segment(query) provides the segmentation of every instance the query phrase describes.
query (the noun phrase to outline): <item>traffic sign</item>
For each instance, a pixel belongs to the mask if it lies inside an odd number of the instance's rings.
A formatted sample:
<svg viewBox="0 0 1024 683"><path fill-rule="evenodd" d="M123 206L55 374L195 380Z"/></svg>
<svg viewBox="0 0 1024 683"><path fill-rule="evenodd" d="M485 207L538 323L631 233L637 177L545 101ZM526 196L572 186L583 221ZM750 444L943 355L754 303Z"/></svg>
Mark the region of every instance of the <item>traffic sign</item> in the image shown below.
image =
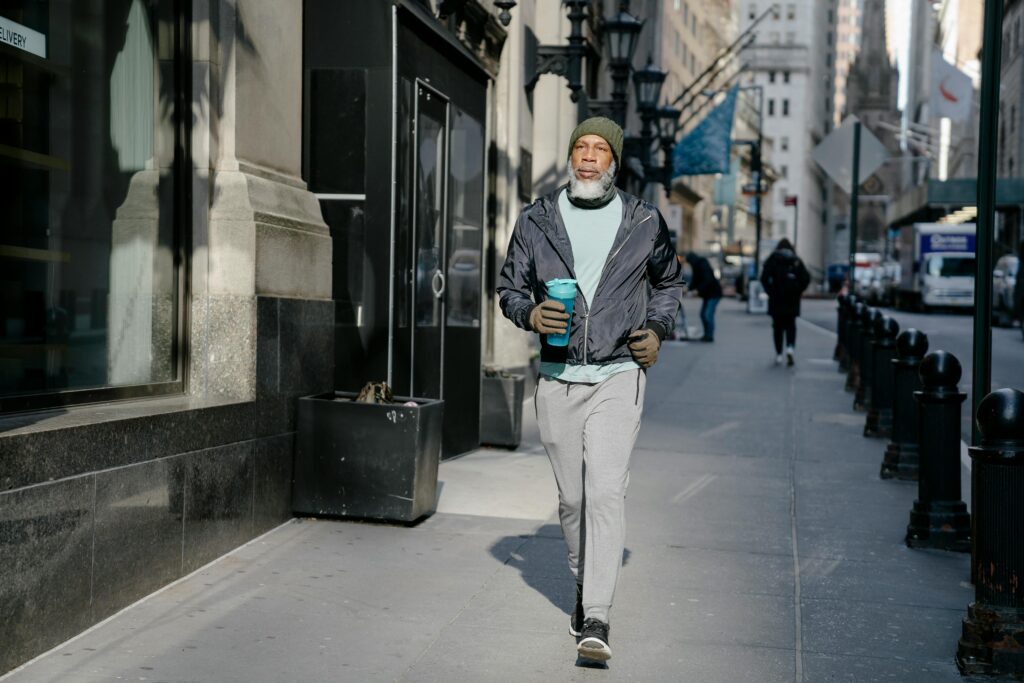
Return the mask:
<svg viewBox="0 0 1024 683"><path fill-rule="evenodd" d="M846 118L842 125L827 136L812 152L812 159L848 194L852 193L852 177L854 134L854 127L858 120L856 116L851 115ZM888 152L883 144L866 127L862 125L860 142L859 176L862 182L872 175L888 159Z"/></svg>

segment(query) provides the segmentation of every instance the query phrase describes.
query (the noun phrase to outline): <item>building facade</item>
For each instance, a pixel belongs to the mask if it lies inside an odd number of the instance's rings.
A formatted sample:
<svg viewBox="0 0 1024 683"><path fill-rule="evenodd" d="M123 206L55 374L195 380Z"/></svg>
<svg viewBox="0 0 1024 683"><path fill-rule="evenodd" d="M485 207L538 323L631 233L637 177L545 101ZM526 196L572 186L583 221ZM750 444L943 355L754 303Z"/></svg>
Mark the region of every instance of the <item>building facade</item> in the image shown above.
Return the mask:
<svg viewBox="0 0 1024 683"><path fill-rule="evenodd" d="M0 545L0 672L8 670L290 518L296 398L387 380L399 392L443 398L463 414L445 420L445 455L459 453L478 444L479 381L484 339L483 281L493 222L486 209L495 184L488 182L491 101L504 35L492 4L375 0L353 13L340 3L239 0L91 0L75 3L19 0L0 7L2 25L25 39L0 45L0 167L8 210L0 243ZM461 369L460 382L444 381L453 367Z"/></svg>
<svg viewBox="0 0 1024 683"><path fill-rule="evenodd" d="M887 46L886 0L864 0L865 11L862 28L862 44L847 78L846 113L858 117L866 129L880 141L894 160L901 155L900 142L901 115L898 105L899 71L891 60ZM890 161L884 164L870 176L862 177L857 228L858 250L887 254L887 213L892 200L901 195L902 181L899 165ZM836 261L842 261L841 255L848 254L849 232L838 232L832 257ZM849 197L836 197L840 216L849 216Z"/></svg>
<svg viewBox="0 0 1024 683"><path fill-rule="evenodd" d="M841 124L846 109L847 87L848 75L855 61L860 48L862 32L861 28L863 0L838 0L836 34L835 98L833 113L833 125L837 127ZM888 20L886 26L888 31Z"/></svg>
<svg viewBox="0 0 1024 683"><path fill-rule="evenodd" d="M787 237L796 243L797 250L816 279L821 279L825 263L829 236L826 232L828 193L825 176L811 159L811 152L831 129L833 121L837 10L835 2L785 2L773 4L743 0L740 26L745 29L766 9L771 9L771 15L757 27L756 44L747 51L747 68L751 73L750 82L764 86L766 102L765 133L775 140L774 163L778 176L773 192L764 199L772 204L775 217L772 239ZM783 206L787 196L797 196L797 216L793 216L793 209Z"/></svg>

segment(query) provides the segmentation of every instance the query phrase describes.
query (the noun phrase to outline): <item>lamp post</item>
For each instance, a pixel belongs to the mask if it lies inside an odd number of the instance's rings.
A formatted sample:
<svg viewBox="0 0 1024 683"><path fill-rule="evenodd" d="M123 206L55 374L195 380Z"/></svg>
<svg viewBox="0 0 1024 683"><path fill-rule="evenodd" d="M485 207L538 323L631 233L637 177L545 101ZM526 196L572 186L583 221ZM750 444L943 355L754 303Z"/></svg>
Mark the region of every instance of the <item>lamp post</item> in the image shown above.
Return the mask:
<svg viewBox="0 0 1024 683"><path fill-rule="evenodd" d="M607 48L608 63L611 73L613 85L610 107L613 119L621 126L625 126L629 77L640 31L644 22L628 12L628 2L621 2L618 13L601 22Z"/></svg>
<svg viewBox="0 0 1024 683"><path fill-rule="evenodd" d="M541 75L547 73L563 76L568 80L567 86L570 90L570 98L574 103L579 101L581 92L584 88L582 81L582 61L586 51L586 39L583 34L582 27L592 0L563 0L563 4L567 6L571 29L567 45L539 45L536 50L537 64L533 75L525 86L528 92L532 91Z"/></svg>
<svg viewBox="0 0 1024 683"><path fill-rule="evenodd" d="M650 56L644 69L634 72L633 77L636 95L636 106L642 122L641 133L640 137L642 146L640 161L644 167L646 176L647 169L651 168L651 158L650 149L654 137L652 132L653 124L658 118L658 104L662 87L668 73L653 64L653 60Z"/></svg>
<svg viewBox="0 0 1024 683"><path fill-rule="evenodd" d="M661 180L667 197L671 195L673 172L672 152L676 143L675 139L679 129L679 120L682 110L667 105L660 107L657 111L657 117L660 147L662 151L663 163L661 170L662 176Z"/></svg>

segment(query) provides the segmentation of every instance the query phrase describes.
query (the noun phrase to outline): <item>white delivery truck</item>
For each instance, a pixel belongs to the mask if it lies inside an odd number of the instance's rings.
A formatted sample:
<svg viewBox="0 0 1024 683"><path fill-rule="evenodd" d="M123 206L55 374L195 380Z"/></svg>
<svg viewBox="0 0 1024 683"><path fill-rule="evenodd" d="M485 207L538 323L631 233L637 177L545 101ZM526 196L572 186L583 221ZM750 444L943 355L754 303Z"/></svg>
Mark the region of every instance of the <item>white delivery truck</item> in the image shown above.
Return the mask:
<svg viewBox="0 0 1024 683"><path fill-rule="evenodd" d="M951 225L932 223L918 223L902 229L898 239L901 270L901 281L895 297L896 307L923 310L939 307L972 307L974 303L975 265L975 240L976 228L974 224Z"/></svg>

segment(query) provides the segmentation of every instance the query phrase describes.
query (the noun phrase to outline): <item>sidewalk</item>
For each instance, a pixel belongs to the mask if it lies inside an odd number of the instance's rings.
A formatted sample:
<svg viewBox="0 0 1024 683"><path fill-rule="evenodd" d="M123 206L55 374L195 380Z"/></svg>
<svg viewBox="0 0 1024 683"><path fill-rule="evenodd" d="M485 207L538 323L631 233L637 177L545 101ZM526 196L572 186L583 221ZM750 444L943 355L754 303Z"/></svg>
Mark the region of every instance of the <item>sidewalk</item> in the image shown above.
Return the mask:
<svg viewBox="0 0 1024 683"><path fill-rule="evenodd" d="M966 606L972 598L968 556L908 549L902 543L917 485L877 478L885 442L862 438L863 414L855 414L831 356L835 337L813 325L800 323L797 368L775 367L767 317L748 315L731 299L719 308L716 344L667 342L649 381L644 424L634 457L627 506L627 554L612 616L611 645L614 655L606 671L578 667L567 627L574 591L557 522L554 482L531 419L519 452L483 450L442 465L439 512L415 527L300 519L284 525L115 616L2 680L14 682L146 681L227 683L349 681L829 681L960 681L953 659Z"/></svg>

